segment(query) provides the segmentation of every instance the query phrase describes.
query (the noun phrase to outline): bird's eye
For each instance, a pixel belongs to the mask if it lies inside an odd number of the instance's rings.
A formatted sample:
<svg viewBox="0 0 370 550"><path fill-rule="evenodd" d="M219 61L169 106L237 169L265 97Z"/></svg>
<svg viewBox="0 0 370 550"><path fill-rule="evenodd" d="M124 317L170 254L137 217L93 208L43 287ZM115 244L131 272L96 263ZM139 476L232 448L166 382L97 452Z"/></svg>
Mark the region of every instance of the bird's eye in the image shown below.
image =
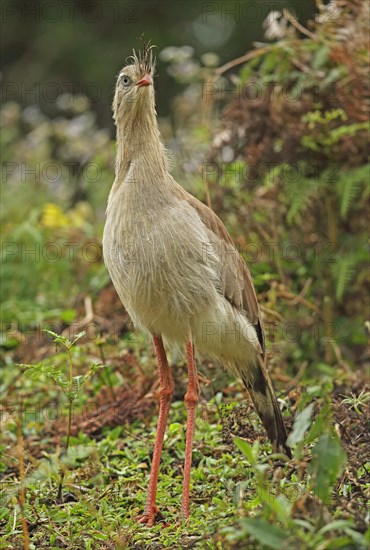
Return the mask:
<svg viewBox="0 0 370 550"><path fill-rule="evenodd" d="M126 75L122 75L120 79L120 80L124 87L125 87L129 86L132 82L132 80Z"/></svg>

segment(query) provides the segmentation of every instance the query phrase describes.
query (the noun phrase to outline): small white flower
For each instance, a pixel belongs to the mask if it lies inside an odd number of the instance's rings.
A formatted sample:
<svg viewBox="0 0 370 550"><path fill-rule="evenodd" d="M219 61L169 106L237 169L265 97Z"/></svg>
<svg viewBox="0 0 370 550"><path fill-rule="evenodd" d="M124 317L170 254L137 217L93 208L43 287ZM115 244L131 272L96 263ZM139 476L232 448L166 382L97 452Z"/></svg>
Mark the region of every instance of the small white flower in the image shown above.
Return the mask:
<svg viewBox="0 0 370 550"><path fill-rule="evenodd" d="M282 12L278 11L279 10L275 10L270 12L266 18L263 23L263 27L265 30L265 37L268 39L280 39L287 35L287 20L283 16Z"/></svg>

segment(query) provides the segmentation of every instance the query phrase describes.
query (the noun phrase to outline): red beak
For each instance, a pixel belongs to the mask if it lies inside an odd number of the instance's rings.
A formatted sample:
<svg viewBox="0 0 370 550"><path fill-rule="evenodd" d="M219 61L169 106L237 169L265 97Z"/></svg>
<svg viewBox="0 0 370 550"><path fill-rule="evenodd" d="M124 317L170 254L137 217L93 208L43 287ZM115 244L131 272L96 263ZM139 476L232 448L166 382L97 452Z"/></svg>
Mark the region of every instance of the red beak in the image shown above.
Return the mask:
<svg viewBox="0 0 370 550"><path fill-rule="evenodd" d="M147 74L140 80L135 84L139 87L148 86L153 84L153 81L151 75Z"/></svg>

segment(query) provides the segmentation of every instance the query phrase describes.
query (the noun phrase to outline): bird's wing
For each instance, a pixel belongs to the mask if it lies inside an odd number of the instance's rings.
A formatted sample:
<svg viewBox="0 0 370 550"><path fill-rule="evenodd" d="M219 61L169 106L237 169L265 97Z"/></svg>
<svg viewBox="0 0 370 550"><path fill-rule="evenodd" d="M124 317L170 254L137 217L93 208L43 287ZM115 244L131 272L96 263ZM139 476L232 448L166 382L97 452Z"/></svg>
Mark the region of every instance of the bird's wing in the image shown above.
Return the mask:
<svg viewBox="0 0 370 550"><path fill-rule="evenodd" d="M235 246L227 230L219 218L210 208L188 193L179 185L178 189L180 197L188 202L196 211L209 232L210 238L210 245L214 246L221 259L221 270L220 277L224 296L234 307L245 314L250 322L255 327L262 350L264 355L265 349L265 339L264 335L263 322L253 283L248 267Z"/></svg>

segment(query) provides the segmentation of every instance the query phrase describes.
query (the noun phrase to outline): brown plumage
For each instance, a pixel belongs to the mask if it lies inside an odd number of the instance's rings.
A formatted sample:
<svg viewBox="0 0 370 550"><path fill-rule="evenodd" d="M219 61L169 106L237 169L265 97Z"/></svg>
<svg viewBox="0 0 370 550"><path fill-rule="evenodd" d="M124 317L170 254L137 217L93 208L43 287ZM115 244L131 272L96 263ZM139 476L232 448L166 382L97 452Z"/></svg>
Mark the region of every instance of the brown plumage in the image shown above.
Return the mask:
<svg viewBox="0 0 370 550"><path fill-rule="evenodd" d="M284 423L265 364L265 343L262 317L250 273L223 224L212 210L185 191L169 174L166 153L160 138L155 108L153 83L154 63L151 45L147 45L142 53L132 55L130 64L123 68L118 78L113 105L114 117L117 128L116 176L108 199L107 216L103 239L104 258L116 289L128 313L137 327L148 332L153 338L158 360L161 389L158 430L153 459L147 504L141 521L152 525L156 515L155 499L160 457L169 408L173 392L173 383L162 340L170 344L186 346L189 376L188 392L185 396L188 415L182 512L186 518L189 513L189 487L192 445L196 408L199 393L195 365L195 351L221 361L227 369L242 378L275 449L289 454Z"/></svg>

